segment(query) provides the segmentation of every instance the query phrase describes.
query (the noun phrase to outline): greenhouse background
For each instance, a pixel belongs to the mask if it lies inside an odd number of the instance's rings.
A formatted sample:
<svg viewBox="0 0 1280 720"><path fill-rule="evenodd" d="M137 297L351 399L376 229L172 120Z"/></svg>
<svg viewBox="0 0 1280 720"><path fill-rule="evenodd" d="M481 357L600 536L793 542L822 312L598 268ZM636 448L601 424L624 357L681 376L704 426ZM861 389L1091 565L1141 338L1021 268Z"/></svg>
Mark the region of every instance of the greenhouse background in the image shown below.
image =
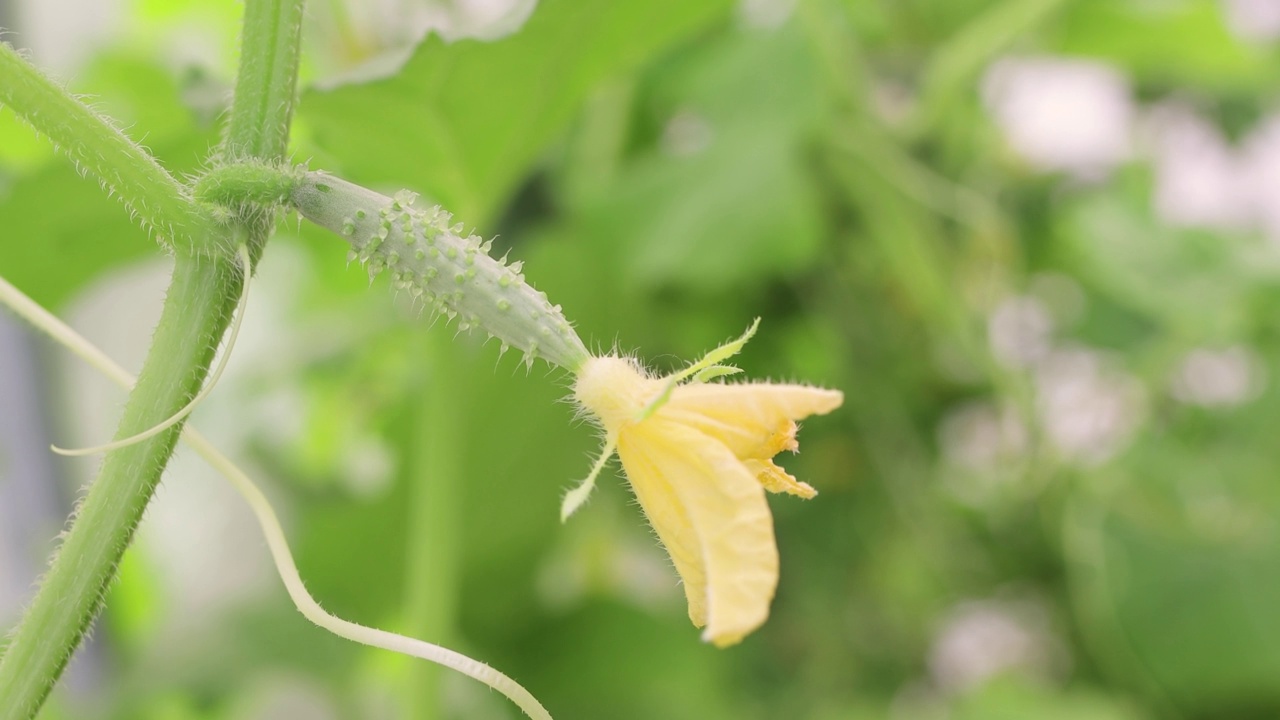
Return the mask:
<svg viewBox="0 0 1280 720"><path fill-rule="evenodd" d="M407 187L453 211L561 306L592 349L636 353L666 373L763 319L739 361L749 375L843 389L844 407L804 423L801 454L781 460L817 498L772 497L782 576L768 624L724 651L700 642L672 568L614 464L589 505L561 525L560 497L589 470L599 439L565 401L572 378L428 316L383 279L370 283L339 239L289 216L267 247L228 373L191 421L252 473L277 506L309 589L334 614L453 646L518 678L558 719L663 720L1260 720L1280 715L1280 134L1280 0L376 0L312 0L308 12L292 159L388 193ZM516 719L503 697L468 679L328 635L299 616L284 593L249 510L221 477L180 447L96 626L40 718L175 720ZM192 174L217 141L234 72L241 4L227 0L0 0L4 38L120 124L175 172ZM172 264L121 207L5 109L0 108L0 273L133 370L142 363ZM0 312L0 629L15 625L98 458L55 458L48 445L91 445L109 439L126 396L66 352Z"/></svg>

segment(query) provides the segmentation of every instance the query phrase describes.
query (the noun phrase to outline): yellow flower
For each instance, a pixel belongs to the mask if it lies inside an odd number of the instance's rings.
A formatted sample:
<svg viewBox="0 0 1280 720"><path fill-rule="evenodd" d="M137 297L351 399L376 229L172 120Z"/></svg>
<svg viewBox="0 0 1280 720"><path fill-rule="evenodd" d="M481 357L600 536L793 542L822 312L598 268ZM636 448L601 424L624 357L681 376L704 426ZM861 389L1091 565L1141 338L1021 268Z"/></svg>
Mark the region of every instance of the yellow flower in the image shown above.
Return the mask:
<svg viewBox="0 0 1280 720"><path fill-rule="evenodd" d="M765 622L778 580L778 557L765 490L812 498L817 492L776 465L772 456L783 450L797 451L796 421L835 410L844 400L839 391L792 384L758 383L728 384L705 380L739 371L717 363L737 353L755 331L755 325L741 338L718 348L688 369L667 378L653 378L635 360L614 356L594 357L580 369L574 388L575 400L596 418L607 434L605 448L587 480L566 496L562 514L565 518L584 502L598 474L616 448L633 490L683 580L691 621L704 628L703 639L722 647L734 644Z"/></svg>

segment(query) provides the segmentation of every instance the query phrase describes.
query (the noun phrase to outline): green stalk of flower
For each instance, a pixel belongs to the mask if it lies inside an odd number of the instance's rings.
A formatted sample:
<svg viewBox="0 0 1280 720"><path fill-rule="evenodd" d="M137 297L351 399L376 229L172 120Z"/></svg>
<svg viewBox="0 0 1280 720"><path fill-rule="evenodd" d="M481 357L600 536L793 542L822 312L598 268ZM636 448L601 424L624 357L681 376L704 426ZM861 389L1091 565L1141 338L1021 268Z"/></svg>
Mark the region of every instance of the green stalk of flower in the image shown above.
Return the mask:
<svg viewBox="0 0 1280 720"><path fill-rule="evenodd" d="M457 318L460 331L479 327L501 342L503 351L513 347L523 352L526 365L531 365L535 356L576 373L591 356L560 308L525 280L520 262L509 263L490 256L491 242L464 232L462 223L451 224L452 215L438 206L425 209L414 207L416 194L403 190L391 198L326 174L307 172L293 188L292 201L304 217L344 237L353 246L349 257L364 265L372 277L384 271L390 272L395 288L406 290L426 306L451 320Z"/></svg>

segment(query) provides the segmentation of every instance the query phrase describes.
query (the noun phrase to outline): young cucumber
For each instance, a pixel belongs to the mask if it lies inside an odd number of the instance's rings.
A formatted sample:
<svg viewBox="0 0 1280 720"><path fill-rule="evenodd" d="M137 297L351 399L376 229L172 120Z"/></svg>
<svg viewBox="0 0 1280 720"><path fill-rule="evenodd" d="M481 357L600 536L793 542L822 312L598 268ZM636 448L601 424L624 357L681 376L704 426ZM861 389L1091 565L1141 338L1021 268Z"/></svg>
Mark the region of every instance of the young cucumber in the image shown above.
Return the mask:
<svg viewBox="0 0 1280 720"><path fill-rule="evenodd" d="M510 347L523 351L528 366L536 356L574 372L591 356L559 307L525 281L520 262L508 264L487 254L492 243L464 233L462 223L450 225L452 215L438 206L427 209L415 208L416 194L403 190L391 198L326 174L309 172L294 187L291 200L304 217L343 236L352 246L350 259L359 260L372 276L384 271L390 271L395 287L407 290L428 307L450 319L458 318L459 329L481 328L500 341L504 351Z"/></svg>

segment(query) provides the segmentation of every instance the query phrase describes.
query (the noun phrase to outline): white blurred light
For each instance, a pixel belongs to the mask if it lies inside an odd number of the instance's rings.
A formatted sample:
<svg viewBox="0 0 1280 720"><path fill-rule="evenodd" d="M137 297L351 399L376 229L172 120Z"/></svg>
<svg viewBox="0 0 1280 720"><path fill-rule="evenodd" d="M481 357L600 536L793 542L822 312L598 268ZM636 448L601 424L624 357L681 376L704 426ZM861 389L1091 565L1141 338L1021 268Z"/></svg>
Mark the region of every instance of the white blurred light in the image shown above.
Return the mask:
<svg viewBox="0 0 1280 720"><path fill-rule="evenodd" d="M976 402L967 404L948 414L943 420L939 429L939 441L943 459L950 464L967 469L979 471L994 469L1011 458L1022 454L1026 449L1028 437L1026 429L1012 411L998 409L990 403Z"/></svg>
<svg viewBox="0 0 1280 720"><path fill-rule="evenodd" d="M743 23L749 27L768 29L775 29L782 26L792 15L796 6L796 0L741 0L738 6L738 13Z"/></svg>
<svg viewBox="0 0 1280 720"><path fill-rule="evenodd" d="M1272 40L1280 36L1280 0L1224 0L1224 7L1228 28L1243 40L1260 41Z"/></svg>
<svg viewBox="0 0 1280 720"><path fill-rule="evenodd" d="M1238 148L1231 146L1216 125L1185 106L1166 104L1156 108L1149 116L1149 136L1153 138L1150 149L1156 170L1155 209L1161 220L1175 225L1234 231L1252 229L1263 231L1276 245L1280 245L1280 114L1274 114L1261 121L1244 139Z"/></svg>
<svg viewBox="0 0 1280 720"><path fill-rule="evenodd" d="M428 32L436 32L449 41L469 38L474 39L493 40L510 34L521 28L536 6L536 0L376 0L347 0L344 4L346 13L356 27L380 39L387 45L413 41Z"/></svg>
<svg viewBox="0 0 1280 720"><path fill-rule="evenodd" d="M664 152L675 157L687 157L701 153L709 147L714 137L714 130L708 121L700 114L687 110L681 110L672 116L664 128L660 146Z"/></svg>
<svg viewBox="0 0 1280 720"><path fill-rule="evenodd" d="M8 543L0 542L0 626L9 627L11 622L16 619L27 593L29 579L20 570L16 548ZM4 476L0 474L0 483L6 482Z"/></svg>
<svg viewBox="0 0 1280 720"><path fill-rule="evenodd" d="M90 57L117 37L123 20L123 0L26 0L15 5L16 29L20 31L18 38L20 45L30 49L37 64L43 69L62 75L69 74Z"/></svg>
<svg viewBox="0 0 1280 720"><path fill-rule="evenodd" d="M1211 407L1222 407L1236 405L1255 398L1262 389L1261 364L1247 348L1236 346L1221 350L1199 349L1190 352L1183 360L1173 378L1172 393L1178 400L1190 404Z"/></svg>
<svg viewBox="0 0 1280 720"><path fill-rule="evenodd" d="M1051 58L1006 58L993 65L983 82L983 98L1011 148L1039 170L1068 172L1081 179L1094 179L1132 156L1136 108L1126 78L1103 63ZM1139 135L1155 167L1155 213L1165 222L1179 226L1227 230L1262 229L1280 246L1280 113L1267 117L1248 135L1239 148L1233 147L1216 124L1182 103L1170 102L1158 105L1146 115ZM1228 6L1233 16L1255 24L1258 32L1272 33L1272 13L1280 14L1280 0L1241 0Z"/></svg>
<svg viewBox="0 0 1280 720"><path fill-rule="evenodd" d="M1050 349L1053 330L1053 319L1048 311L1037 298L1025 296L1015 296L1004 299L992 313L988 321L988 337L992 352L997 361L1009 368L1025 368L1047 355Z"/></svg>
<svg viewBox="0 0 1280 720"><path fill-rule="evenodd" d="M346 441L341 461L341 476L345 487L356 496L368 499L376 498L389 490L397 467L395 453L383 439L373 434L363 434Z"/></svg>
<svg viewBox="0 0 1280 720"><path fill-rule="evenodd" d="M1156 212L1164 221L1178 226L1236 229L1247 226L1251 214L1247 185L1239 159L1217 126L1181 105L1167 104L1155 108L1149 118L1149 135L1154 139L1151 149L1156 174L1155 199Z"/></svg>
<svg viewBox="0 0 1280 720"><path fill-rule="evenodd" d="M961 502L973 507L984 508L1006 496L1028 479L1023 469L1029 442L1029 434L1023 422L1011 408L999 408L988 402L972 402L949 412L938 426L938 438L940 454L944 464L942 479L948 492Z"/></svg>
<svg viewBox="0 0 1280 720"><path fill-rule="evenodd" d="M1280 115L1273 114L1260 122L1243 141L1241 152L1243 167L1241 171L1241 190L1250 204L1254 221L1276 244L1280 244Z"/></svg>
<svg viewBox="0 0 1280 720"><path fill-rule="evenodd" d="M321 70L326 76L316 83L321 87L328 87L348 81L375 79L393 74L404 64L419 41L432 32L449 42L467 39L496 40L516 32L522 27L536 8L537 0L342 0L335 3L317 4L317 10L309 15L321 43L328 46L327 52L317 54L320 62L329 64Z"/></svg>
<svg viewBox="0 0 1280 720"><path fill-rule="evenodd" d="M930 650L927 662L936 684L946 692L961 693L979 686L990 678L1009 671L1017 671L1039 679L1054 676L1063 649L1050 633L1043 609L1029 602L1014 603L988 600L962 603L953 610Z"/></svg>
<svg viewBox="0 0 1280 720"><path fill-rule="evenodd" d="M453 0L449 2L429 3L438 11L433 28L448 40L470 39L493 40L512 34L522 27L537 6L537 0Z"/></svg>
<svg viewBox="0 0 1280 720"><path fill-rule="evenodd" d="M1043 57L1039 58L1006 58L993 65L983 80L983 96L1010 146L1033 166L1046 171L1063 171L1090 179L1104 173L1130 156L1133 104L1128 80L1113 68L1101 63L1082 60Z"/></svg>
<svg viewBox="0 0 1280 720"><path fill-rule="evenodd" d="M238 703L241 707L230 713L231 717L241 720L338 720L338 709L328 690L321 685L300 675L269 672L261 675L255 684Z"/></svg>
<svg viewBox="0 0 1280 720"><path fill-rule="evenodd" d="M1102 357L1096 352L1083 349L1067 349L1055 351L1036 367L1035 377L1037 403L1045 433L1056 448L1069 458L1087 464L1100 463L1111 457L1123 447L1136 427L1140 418L1144 395L1141 384L1131 376L1118 370L1105 367Z"/></svg>

